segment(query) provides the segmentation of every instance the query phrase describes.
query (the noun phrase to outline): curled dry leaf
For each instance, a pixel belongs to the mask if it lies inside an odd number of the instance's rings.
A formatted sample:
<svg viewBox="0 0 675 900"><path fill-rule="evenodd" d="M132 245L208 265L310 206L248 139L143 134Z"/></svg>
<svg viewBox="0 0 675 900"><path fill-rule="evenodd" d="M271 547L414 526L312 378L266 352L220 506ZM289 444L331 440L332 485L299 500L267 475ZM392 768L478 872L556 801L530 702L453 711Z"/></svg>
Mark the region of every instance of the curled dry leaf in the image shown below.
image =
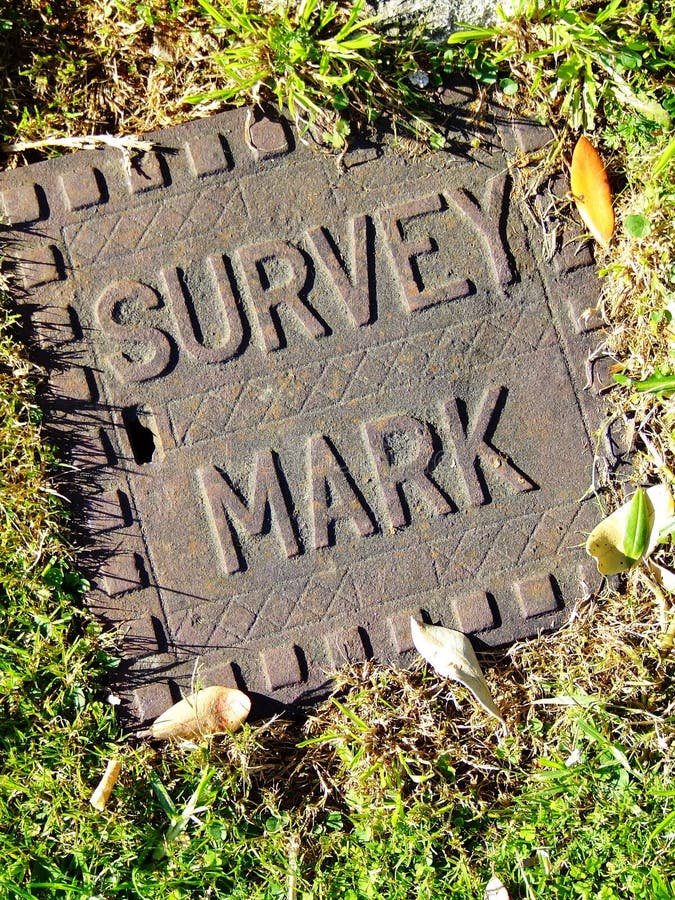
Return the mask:
<svg viewBox="0 0 675 900"><path fill-rule="evenodd" d="M484 892L484 896L483 900L509 900L509 895L503 883L497 876L493 875L487 884Z"/></svg>
<svg viewBox="0 0 675 900"><path fill-rule="evenodd" d="M675 595L675 572L649 559L647 566L650 572L659 586L667 592Z"/></svg>
<svg viewBox="0 0 675 900"><path fill-rule="evenodd" d="M90 803L96 810L100 811L104 810L113 789L119 777L121 770L121 761L113 759L108 761L105 771L99 783L90 798Z"/></svg>
<svg viewBox="0 0 675 900"><path fill-rule="evenodd" d="M582 136L575 146L572 157L570 176L572 194L581 218L597 242L607 248L614 231L615 220L613 211L611 190L605 168L596 149L586 137Z"/></svg>
<svg viewBox="0 0 675 900"><path fill-rule="evenodd" d="M248 716L251 707L250 698L239 690L222 686L212 686L200 690L173 705L155 720L148 732L151 737L157 739L194 739L238 730Z"/></svg>
<svg viewBox="0 0 675 900"><path fill-rule="evenodd" d="M440 675L457 681L469 689L479 703L485 710L504 724L504 720L492 697L479 665L473 648L468 638L461 632L443 627L420 623L411 617L410 623L413 642L419 653Z"/></svg>
<svg viewBox="0 0 675 900"><path fill-rule="evenodd" d="M659 484L648 488L641 493L639 488L633 498L603 520L591 531L586 543L587 552L596 559L598 570L603 575L619 574L628 570L641 557L648 557L654 550L659 539L659 532L675 510L675 502L667 485Z"/></svg>

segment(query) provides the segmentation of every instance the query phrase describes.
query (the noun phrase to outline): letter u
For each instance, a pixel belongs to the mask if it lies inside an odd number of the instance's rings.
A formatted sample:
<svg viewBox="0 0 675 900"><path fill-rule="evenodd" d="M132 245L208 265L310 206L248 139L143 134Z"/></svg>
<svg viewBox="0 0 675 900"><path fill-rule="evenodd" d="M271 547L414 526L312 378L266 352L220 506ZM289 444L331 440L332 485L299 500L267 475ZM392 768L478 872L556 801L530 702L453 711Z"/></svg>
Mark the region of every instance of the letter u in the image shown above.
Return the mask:
<svg viewBox="0 0 675 900"><path fill-rule="evenodd" d="M202 363L217 363L224 362L236 356L240 351L244 342L244 323L223 258L219 256L209 256L206 262L219 302L220 317L214 309L214 315L225 321L228 338L218 347L207 347L203 342L204 330L200 323L194 301L184 280L180 278L178 270L174 268L162 270L161 274L164 282L165 291L178 327L181 345L189 356Z"/></svg>

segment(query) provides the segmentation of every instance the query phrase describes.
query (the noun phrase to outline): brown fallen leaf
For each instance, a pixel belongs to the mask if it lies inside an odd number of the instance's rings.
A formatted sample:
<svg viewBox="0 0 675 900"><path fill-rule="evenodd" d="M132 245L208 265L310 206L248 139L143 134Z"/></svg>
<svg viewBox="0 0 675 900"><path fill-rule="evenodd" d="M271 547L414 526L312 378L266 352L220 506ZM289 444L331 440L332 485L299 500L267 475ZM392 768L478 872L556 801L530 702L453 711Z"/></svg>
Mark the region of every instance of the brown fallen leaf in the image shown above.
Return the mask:
<svg viewBox="0 0 675 900"><path fill-rule="evenodd" d="M155 739L194 739L238 730L248 716L251 706L250 698L239 690L222 686L212 686L197 691L169 708L155 720L146 734Z"/></svg>
<svg viewBox="0 0 675 900"><path fill-rule="evenodd" d="M461 632L443 627L420 623L411 617L410 624L413 643L420 654L440 675L457 681L469 689L475 698L485 710L505 725L504 720L491 695L469 639Z"/></svg>
<svg viewBox="0 0 675 900"><path fill-rule="evenodd" d="M607 174L599 154L593 145L586 137L582 136L578 141L573 151L570 174L571 191L581 218L597 242L607 248L614 231L615 219L612 204L612 196Z"/></svg>
<svg viewBox="0 0 675 900"><path fill-rule="evenodd" d="M112 759L108 761L104 774L90 798L89 802L96 810L100 811L104 810L113 789L119 777L121 769L121 761Z"/></svg>

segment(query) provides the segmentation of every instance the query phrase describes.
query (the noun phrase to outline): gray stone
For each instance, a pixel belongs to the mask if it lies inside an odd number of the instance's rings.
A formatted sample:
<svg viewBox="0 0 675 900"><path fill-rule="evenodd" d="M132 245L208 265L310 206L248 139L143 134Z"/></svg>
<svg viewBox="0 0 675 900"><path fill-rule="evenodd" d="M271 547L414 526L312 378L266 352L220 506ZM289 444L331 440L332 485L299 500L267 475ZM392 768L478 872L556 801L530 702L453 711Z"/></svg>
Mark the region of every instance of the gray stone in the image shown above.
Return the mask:
<svg viewBox="0 0 675 900"><path fill-rule="evenodd" d="M500 20L497 11L498 4L506 11L510 8L510 4L499 4L494 0L375 0L370 4L374 14L381 16L384 23L397 25L404 29L416 24L422 24L428 32L441 39L456 30L459 25L484 26L495 26Z"/></svg>

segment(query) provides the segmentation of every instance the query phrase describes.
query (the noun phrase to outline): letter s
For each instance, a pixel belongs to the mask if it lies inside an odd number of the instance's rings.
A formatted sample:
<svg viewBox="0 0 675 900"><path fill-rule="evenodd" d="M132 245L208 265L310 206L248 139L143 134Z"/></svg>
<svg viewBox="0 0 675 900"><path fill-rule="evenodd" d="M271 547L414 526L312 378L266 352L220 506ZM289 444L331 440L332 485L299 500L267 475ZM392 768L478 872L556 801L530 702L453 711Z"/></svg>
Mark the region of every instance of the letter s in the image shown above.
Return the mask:
<svg viewBox="0 0 675 900"><path fill-rule="evenodd" d="M168 334L157 328L137 323L136 319L142 312L158 309L163 305L159 294L152 288L140 282L127 280L113 283L106 288L96 302L95 311L99 326L107 337L113 338L117 345L115 350L106 354L107 360L116 378L123 383L148 380L161 375L170 366L172 354L172 341Z"/></svg>

